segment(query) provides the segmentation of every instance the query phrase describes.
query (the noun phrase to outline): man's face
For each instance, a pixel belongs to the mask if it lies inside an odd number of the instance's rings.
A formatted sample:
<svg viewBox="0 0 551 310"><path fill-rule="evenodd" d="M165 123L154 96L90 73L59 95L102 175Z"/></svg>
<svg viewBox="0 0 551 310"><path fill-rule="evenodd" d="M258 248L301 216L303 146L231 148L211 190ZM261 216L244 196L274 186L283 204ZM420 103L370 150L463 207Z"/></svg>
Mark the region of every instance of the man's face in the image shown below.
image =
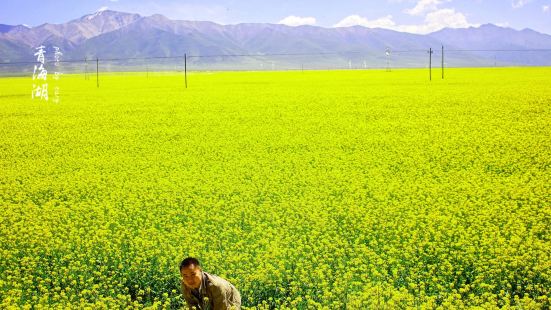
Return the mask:
<svg viewBox="0 0 551 310"><path fill-rule="evenodd" d="M193 264L190 265L183 268L182 268L180 272L184 283L188 288L195 289L199 288L201 283L201 269L200 267Z"/></svg>

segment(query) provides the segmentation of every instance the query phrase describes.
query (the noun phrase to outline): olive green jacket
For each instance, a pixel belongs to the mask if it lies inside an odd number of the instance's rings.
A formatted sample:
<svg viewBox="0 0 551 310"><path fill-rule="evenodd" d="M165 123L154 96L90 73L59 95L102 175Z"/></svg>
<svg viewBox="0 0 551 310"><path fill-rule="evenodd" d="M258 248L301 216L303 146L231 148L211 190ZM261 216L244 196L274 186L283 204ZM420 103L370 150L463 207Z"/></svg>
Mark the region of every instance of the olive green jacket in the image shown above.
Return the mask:
<svg viewBox="0 0 551 310"><path fill-rule="evenodd" d="M182 293L189 309L206 310L225 310L234 309L239 310L241 306L241 297L239 292L233 285L223 278L202 271L202 282L199 289L199 293L203 300L202 301L192 294L190 289L185 286L183 282L181 284Z"/></svg>

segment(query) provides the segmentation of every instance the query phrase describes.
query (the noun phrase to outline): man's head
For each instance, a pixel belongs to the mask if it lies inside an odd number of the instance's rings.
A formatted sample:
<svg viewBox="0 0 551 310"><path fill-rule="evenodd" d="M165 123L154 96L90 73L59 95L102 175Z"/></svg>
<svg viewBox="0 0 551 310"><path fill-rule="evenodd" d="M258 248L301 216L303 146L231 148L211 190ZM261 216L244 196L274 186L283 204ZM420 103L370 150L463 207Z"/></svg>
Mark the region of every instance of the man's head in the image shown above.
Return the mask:
<svg viewBox="0 0 551 310"><path fill-rule="evenodd" d="M201 271L202 271L199 261L195 258L191 257L186 257L180 264L180 273L182 277L184 285L189 288L194 289L199 288L202 280L202 275Z"/></svg>

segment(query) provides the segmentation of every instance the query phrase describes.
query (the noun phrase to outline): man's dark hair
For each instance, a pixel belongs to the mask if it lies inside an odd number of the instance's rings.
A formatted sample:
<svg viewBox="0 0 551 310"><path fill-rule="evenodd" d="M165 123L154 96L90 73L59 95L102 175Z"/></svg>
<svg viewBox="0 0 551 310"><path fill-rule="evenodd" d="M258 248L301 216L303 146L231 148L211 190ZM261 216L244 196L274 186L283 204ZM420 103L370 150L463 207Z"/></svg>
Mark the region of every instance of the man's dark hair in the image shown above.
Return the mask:
<svg viewBox="0 0 551 310"><path fill-rule="evenodd" d="M186 267L191 265L195 265L200 267L201 266L199 261L196 258L192 257L186 257L180 264L180 270L181 270Z"/></svg>

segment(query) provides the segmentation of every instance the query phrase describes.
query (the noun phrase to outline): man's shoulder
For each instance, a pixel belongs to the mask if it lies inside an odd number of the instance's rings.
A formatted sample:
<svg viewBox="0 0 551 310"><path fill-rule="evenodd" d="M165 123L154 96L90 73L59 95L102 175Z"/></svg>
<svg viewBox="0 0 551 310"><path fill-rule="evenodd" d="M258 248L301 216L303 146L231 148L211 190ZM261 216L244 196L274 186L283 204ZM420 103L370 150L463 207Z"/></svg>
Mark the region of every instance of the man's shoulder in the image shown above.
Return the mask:
<svg viewBox="0 0 551 310"><path fill-rule="evenodd" d="M204 273L209 280L208 282L213 285L224 285L229 284L229 282L223 278L219 276L205 272Z"/></svg>
<svg viewBox="0 0 551 310"><path fill-rule="evenodd" d="M216 275L205 273L205 277L207 278L207 290L213 299L214 309L230 309L230 307L235 307L236 309L240 309L241 299L239 292L229 281L223 278Z"/></svg>
<svg viewBox="0 0 551 310"><path fill-rule="evenodd" d="M212 288L216 288L221 290L226 289L232 289L232 286L230 282L223 278L222 277L204 272L206 276L208 279L208 286Z"/></svg>

